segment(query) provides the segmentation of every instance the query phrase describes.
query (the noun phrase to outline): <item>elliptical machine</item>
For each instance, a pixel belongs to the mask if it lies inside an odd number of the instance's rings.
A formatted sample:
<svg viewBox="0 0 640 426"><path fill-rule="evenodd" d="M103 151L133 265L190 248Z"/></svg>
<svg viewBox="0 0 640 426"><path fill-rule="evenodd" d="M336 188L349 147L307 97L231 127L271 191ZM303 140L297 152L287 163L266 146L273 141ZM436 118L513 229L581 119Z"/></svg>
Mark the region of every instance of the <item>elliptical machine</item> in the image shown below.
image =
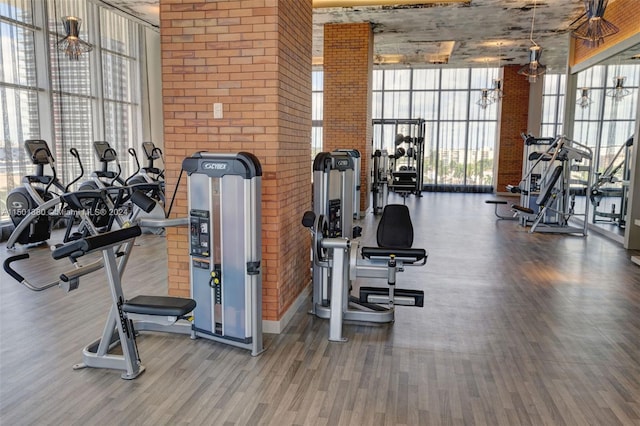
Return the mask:
<svg viewBox="0 0 640 426"><path fill-rule="evenodd" d="M67 220L58 209L47 205L59 195L51 191L52 187L64 193L68 192L69 188L83 176L83 170L78 151L74 148L70 148L70 154L79 162L81 174L65 187L58 179L55 164L55 160L46 141L42 140L25 140L25 148L36 168L36 175L26 175L22 180L23 186L13 189L7 197L7 208L14 227L19 225L23 220L31 220L29 226L17 235L11 235L7 247L11 248L15 242L25 245L42 243L50 238L52 227L57 220ZM43 170L46 165L50 167L52 174L47 176Z"/></svg>
<svg viewBox="0 0 640 426"><path fill-rule="evenodd" d="M155 161L159 159L164 163L164 159L162 151L151 142L142 142L142 148L147 159L147 166L141 167L136 150L132 148L128 148L128 152L133 158L136 165L136 170L133 175L129 176L126 180L126 184L131 186L148 185L143 190L147 196L157 201L164 210L166 201L165 193L164 170L159 168L154 165ZM165 217L168 213L163 210ZM160 214L158 212L153 214Z"/></svg>
<svg viewBox="0 0 640 426"><path fill-rule="evenodd" d="M118 159L117 152L112 148L108 142L104 141L95 141L93 142L95 152L101 165L101 169L91 173L91 180L83 183L80 187L81 190L85 190L110 187L115 185L122 186L126 185L125 180L121 178L122 169ZM116 170L109 170L109 164L114 162L116 166Z"/></svg>

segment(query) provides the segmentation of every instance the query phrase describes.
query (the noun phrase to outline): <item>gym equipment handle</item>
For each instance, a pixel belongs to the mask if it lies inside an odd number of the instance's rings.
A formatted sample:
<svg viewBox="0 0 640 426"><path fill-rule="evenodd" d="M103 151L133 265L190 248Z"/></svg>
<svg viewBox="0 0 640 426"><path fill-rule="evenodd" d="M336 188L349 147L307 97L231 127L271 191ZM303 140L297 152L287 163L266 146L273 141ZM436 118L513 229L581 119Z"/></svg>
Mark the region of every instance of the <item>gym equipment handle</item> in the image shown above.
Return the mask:
<svg viewBox="0 0 640 426"><path fill-rule="evenodd" d="M16 271L10 266L13 262L22 260L30 258L28 253L22 253L24 254L19 254L8 258L4 261L3 266L4 271L10 275L19 282L24 282L24 277Z"/></svg>
<svg viewBox="0 0 640 426"><path fill-rule="evenodd" d="M59 259L70 256L79 257L92 251L122 242L141 235L141 230L139 226L134 226L129 228L125 228L93 236L88 237L68 243L56 249L52 254L53 259Z"/></svg>

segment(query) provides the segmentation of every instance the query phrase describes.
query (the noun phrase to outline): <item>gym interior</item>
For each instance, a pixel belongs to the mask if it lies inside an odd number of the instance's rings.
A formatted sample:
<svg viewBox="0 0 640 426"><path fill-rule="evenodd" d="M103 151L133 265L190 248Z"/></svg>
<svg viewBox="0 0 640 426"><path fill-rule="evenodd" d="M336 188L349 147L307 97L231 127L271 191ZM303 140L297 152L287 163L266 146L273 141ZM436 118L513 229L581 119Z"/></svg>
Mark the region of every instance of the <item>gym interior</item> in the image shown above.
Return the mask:
<svg viewBox="0 0 640 426"><path fill-rule="evenodd" d="M176 0L137 2L129 0L0 0L3 148L0 152L2 216L0 311L0 422L10 424L477 424L629 425L640 423L640 133L640 8L635 0L539 1L468 0L464 1Z"/></svg>

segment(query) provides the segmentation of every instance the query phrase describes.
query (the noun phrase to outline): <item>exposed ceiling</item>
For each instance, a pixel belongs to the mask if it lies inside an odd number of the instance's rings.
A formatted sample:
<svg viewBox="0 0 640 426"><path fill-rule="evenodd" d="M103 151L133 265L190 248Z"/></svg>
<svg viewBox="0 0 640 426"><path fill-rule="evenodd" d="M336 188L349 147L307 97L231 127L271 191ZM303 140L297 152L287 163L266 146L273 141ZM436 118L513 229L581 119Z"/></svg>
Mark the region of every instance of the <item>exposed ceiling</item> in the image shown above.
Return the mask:
<svg viewBox="0 0 640 426"><path fill-rule="evenodd" d="M423 65L436 62L448 62L449 66L465 67L486 66L498 66L498 56L503 64L525 64L528 60L528 49L531 44L530 37L535 4L535 24L533 28L533 40L543 48L542 63L556 71L563 71L566 67L570 30L584 13L584 0L472 0L462 3L452 3L334 8L315 8L313 18L314 30L313 57L321 57L323 46L323 24L330 23L372 22L374 32L374 58L378 61L397 62L402 64ZM100 0L105 4L137 17L155 27L159 27L159 0Z"/></svg>

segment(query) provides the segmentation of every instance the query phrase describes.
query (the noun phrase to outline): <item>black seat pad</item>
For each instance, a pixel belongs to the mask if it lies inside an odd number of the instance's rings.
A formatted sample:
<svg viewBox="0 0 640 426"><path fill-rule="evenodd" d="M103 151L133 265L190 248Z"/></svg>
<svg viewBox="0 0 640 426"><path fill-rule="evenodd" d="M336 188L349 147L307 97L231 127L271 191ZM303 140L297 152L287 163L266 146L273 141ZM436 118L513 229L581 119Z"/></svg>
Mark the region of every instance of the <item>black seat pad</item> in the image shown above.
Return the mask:
<svg viewBox="0 0 640 426"><path fill-rule="evenodd" d="M125 302L122 306L123 311L129 313L163 316L183 316L190 312L196 307L196 303L194 299L165 296L153 296L139 295Z"/></svg>
<svg viewBox="0 0 640 426"><path fill-rule="evenodd" d="M408 248L412 247L414 237L414 233L409 211L406 205L394 204L388 204L385 207L377 229L377 243L379 247L390 248Z"/></svg>

